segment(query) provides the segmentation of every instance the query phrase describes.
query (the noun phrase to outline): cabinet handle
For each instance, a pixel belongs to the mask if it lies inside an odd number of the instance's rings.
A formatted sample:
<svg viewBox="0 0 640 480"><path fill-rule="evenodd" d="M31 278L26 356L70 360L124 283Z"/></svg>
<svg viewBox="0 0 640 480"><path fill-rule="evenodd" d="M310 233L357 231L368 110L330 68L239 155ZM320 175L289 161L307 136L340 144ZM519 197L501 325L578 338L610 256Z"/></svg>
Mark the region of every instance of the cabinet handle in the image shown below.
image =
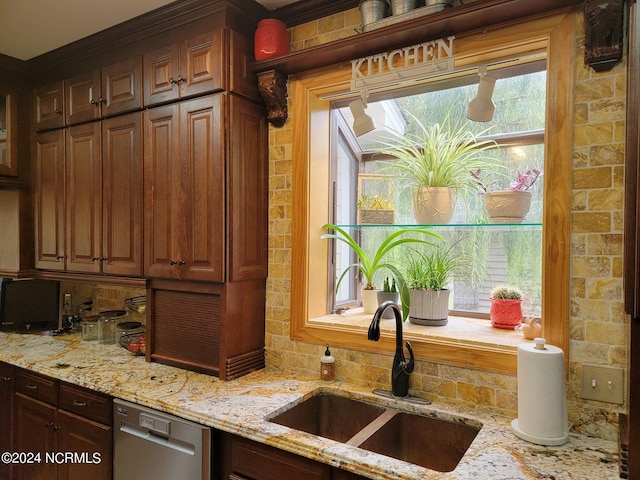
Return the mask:
<svg viewBox="0 0 640 480"><path fill-rule="evenodd" d="M53 422L48 422L44 425L48 428L55 428L55 426Z"/></svg>
<svg viewBox="0 0 640 480"><path fill-rule="evenodd" d="M179 82L179 80L177 80L172 77L169 79L169 83L173 85L177 85ZM179 78L180 80L180 77Z"/></svg>
<svg viewBox="0 0 640 480"><path fill-rule="evenodd" d="M177 263L179 265L184 265L186 262L183 260L178 260Z"/></svg>
<svg viewBox="0 0 640 480"><path fill-rule="evenodd" d="M88 403L87 402L83 402L78 400L74 400L73 403L74 406L81 407L87 407L88 405Z"/></svg>
<svg viewBox="0 0 640 480"><path fill-rule="evenodd" d="M55 109L57 110L54 110L54 113L58 115L61 115L62 113L63 112L59 109Z"/></svg>
<svg viewBox="0 0 640 480"><path fill-rule="evenodd" d="M108 260L107 259L106 257L100 257L100 261L104 262Z"/></svg>
<svg viewBox="0 0 640 480"><path fill-rule="evenodd" d="M96 100L91 100L90 103L95 106L97 106L103 103L105 103L105 100L101 97Z"/></svg>
<svg viewBox="0 0 640 480"><path fill-rule="evenodd" d="M3 376L3 381L8 382L6 381L11 381L12 379L12 377L9 377L5 376L4 378Z"/></svg>
<svg viewBox="0 0 640 480"><path fill-rule="evenodd" d="M186 79L180 75L179 74L177 81L177 83L181 83L186 82Z"/></svg>
<svg viewBox="0 0 640 480"><path fill-rule="evenodd" d="M26 388L33 390L37 390L38 388L38 386L34 384L28 383L27 385L26 383Z"/></svg>
<svg viewBox="0 0 640 480"><path fill-rule="evenodd" d="M64 256L62 255L58 255L57 257L56 255L56 260L63 260L64 258Z"/></svg>

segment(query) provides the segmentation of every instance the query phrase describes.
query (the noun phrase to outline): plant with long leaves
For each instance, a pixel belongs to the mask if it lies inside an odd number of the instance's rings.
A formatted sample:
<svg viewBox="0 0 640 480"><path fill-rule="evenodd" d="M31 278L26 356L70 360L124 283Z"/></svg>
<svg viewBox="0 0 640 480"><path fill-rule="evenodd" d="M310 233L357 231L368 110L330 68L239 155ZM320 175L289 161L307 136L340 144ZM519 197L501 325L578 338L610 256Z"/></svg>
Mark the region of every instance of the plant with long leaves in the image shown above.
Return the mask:
<svg viewBox="0 0 640 480"><path fill-rule="evenodd" d="M351 264L346 267L337 280L336 291L348 272L354 269L358 270L364 278L365 289L375 290L374 277L377 272L383 269L389 270L397 283L403 307L404 319L408 316L409 296L401 271L393 264L385 261L385 257L394 249L401 245L417 243L431 245L429 241L423 237L407 236L407 234L417 234L426 236L430 239L442 240L441 236L433 232L428 227L404 228L398 229L385 238L374 253L370 256L349 233L340 227L332 224L324 224L323 229L332 230L336 233L323 234L321 238L338 240L348 245L355 253L359 261Z"/></svg>
<svg viewBox="0 0 640 480"><path fill-rule="evenodd" d="M418 133L407 133L395 136L388 142L382 142L383 147L380 151L397 159L388 163L384 170L389 169L396 172L405 187L414 190L433 187L450 187L464 194L475 189L475 184L469 176L469 171L496 169L496 165L484 152L498 147L494 140L478 140L486 131L476 134L470 128L468 122L464 122L459 126L453 126L449 114L443 122L427 126L414 116L409 114L417 126Z"/></svg>

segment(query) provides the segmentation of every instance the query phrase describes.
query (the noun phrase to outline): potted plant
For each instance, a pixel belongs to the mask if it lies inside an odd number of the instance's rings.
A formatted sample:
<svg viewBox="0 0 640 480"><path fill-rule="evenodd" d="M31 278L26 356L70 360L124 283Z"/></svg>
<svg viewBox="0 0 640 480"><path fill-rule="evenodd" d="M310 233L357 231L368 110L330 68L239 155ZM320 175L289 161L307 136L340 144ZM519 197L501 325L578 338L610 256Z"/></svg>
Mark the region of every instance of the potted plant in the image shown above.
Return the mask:
<svg viewBox="0 0 640 480"><path fill-rule="evenodd" d="M391 301L398 304L400 295L396 283L396 279L392 278L386 277L383 284L383 289L377 292L377 297L378 305L380 305L386 301ZM394 318L394 312L390 309L388 309L383 312L382 317L385 318Z"/></svg>
<svg viewBox="0 0 640 480"><path fill-rule="evenodd" d="M515 287L503 285L499 285L492 289L490 296L491 301L490 316L492 326L503 329L508 329L512 330L522 322L522 310L521 305L523 296L522 291Z"/></svg>
<svg viewBox="0 0 640 480"><path fill-rule="evenodd" d="M428 251L415 251L409 256L404 271L404 276L409 293L410 302L409 321L414 324L434 326L442 326L447 324L448 320L450 291L447 287L454 274L463 272L469 260L467 256L456 249L457 242L446 248L440 245L435 245Z"/></svg>
<svg viewBox="0 0 640 480"><path fill-rule="evenodd" d="M348 265L341 274L336 283L336 290L347 273L353 269L357 269L363 275L363 307L364 313L374 313L377 308L377 289L373 279L378 271L385 269L389 270L397 282L403 303L403 312L408 313L405 306L408 302L408 297L403 292L404 281L400 271L394 264L385 261L390 251L403 244L414 243L429 244L428 240L405 235L409 233L424 235L437 239L442 238L427 228L403 228L395 231L385 238L376 250L370 256L347 231L335 225L325 224L322 228L336 232L323 234L321 238L338 240L348 245L354 252L358 258L358 262ZM373 299L366 298L367 302L365 305L365 296Z"/></svg>
<svg viewBox="0 0 640 480"><path fill-rule="evenodd" d="M487 150L496 147L495 142L488 140L480 141L470 128L468 122L464 122L458 127L453 126L448 115L442 123L427 126L411 115L417 125L417 133L406 133L396 138L395 142L384 142L382 152L397 159L388 163L388 167L398 175L404 188L411 189L413 197L414 215L418 224L446 224L451 220L458 195L465 195L475 190L475 184L467 172L482 169L495 168L483 153Z"/></svg>
<svg viewBox="0 0 640 480"><path fill-rule="evenodd" d="M485 209L491 223L521 223L529 212L532 194L529 190L543 173L537 169L531 168L522 173L518 168L515 172L515 179L511 181L508 189L504 189L494 190L493 187L499 180L494 180L488 183L481 178L482 174L482 170L470 171L473 181L480 187L484 200Z"/></svg>
<svg viewBox="0 0 640 480"><path fill-rule="evenodd" d="M359 224L393 224L395 221L395 211L389 200L379 195L375 195L371 196L364 193L357 202L357 206L359 214Z"/></svg>

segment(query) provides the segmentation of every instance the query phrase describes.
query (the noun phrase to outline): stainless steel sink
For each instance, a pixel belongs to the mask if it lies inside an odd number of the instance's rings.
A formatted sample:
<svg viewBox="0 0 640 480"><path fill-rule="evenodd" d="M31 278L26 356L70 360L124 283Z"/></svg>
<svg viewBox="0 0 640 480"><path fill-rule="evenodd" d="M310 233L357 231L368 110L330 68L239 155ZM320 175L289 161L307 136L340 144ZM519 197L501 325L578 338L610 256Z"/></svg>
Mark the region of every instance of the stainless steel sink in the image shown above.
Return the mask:
<svg viewBox="0 0 640 480"><path fill-rule="evenodd" d="M343 396L323 392L315 395L271 419L270 421L287 427L330 439L441 472L453 471L482 427L480 422L458 417L447 420L375 405Z"/></svg>

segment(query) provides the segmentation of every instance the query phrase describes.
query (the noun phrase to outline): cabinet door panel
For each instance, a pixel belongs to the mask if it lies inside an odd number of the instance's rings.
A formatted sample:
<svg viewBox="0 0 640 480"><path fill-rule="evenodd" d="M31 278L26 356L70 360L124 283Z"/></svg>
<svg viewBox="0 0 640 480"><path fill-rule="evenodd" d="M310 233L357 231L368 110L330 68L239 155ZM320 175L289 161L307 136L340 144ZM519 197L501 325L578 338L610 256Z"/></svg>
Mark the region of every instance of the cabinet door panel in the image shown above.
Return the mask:
<svg viewBox="0 0 640 480"><path fill-rule="evenodd" d="M56 434L55 430L56 412L55 407L16 392L14 399L15 411L14 422L15 426L14 445L14 451L39 453L41 457L40 463L17 465L14 469L14 479L19 480L51 480L57 478L57 467L55 463L45 461L46 452L56 452Z"/></svg>
<svg viewBox="0 0 640 480"><path fill-rule="evenodd" d="M178 156L179 136L179 113L177 104L144 111L144 183L145 227L144 270L145 276L170 278L174 275L172 261L177 258L177 236L173 208L180 210L179 204L183 201L180 195L181 184L176 185L176 174L180 173ZM187 212L180 211L179 215L183 216Z"/></svg>
<svg viewBox="0 0 640 480"><path fill-rule="evenodd" d="M62 129L50 132L38 134L36 138L34 161L36 170L35 191L35 267L42 269L64 270L65 266L64 258L65 250L64 240L65 188L65 177L64 173L65 161L64 135Z"/></svg>
<svg viewBox="0 0 640 480"><path fill-rule="evenodd" d="M264 109L260 106L237 97L231 96L231 130L229 144L228 190L229 220L230 277L232 281L266 278L268 249L267 243L268 187L267 128Z"/></svg>
<svg viewBox="0 0 640 480"><path fill-rule="evenodd" d="M185 200L184 210L181 214L184 224L182 231L185 235L181 242L181 260L185 261L183 277L188 279L199 280L220 281L224 280L224 205L223 201L225 193L224 182L224 142L222 137L224 117L223 106L223 95L216 95L181 103L181 146L182 176L184 184Z"/></svg>
<svg viewBox="0 0 640 480"><path fill-rule="evenodd" d="M142 95L141 91L142 73L142 61L140 56L135 58L102 68L102 86L104 102L102 106L102 114L104 117L138 109L142 107Z"/></svg>
<svg viewBox="0 0 640 480"><path fill-rule="evenodd" d="M66 214L67 270L84 272L99 273L101 268L102 246L102 204L101 181L101 143L100 122L94 122L87 124L68 128L66 134L66 171L67 203Z"/></svg>
<svg viewBox="0 0 640 480"><path fill-rule="evenodd" d="M63 82L59 81L49 85L44 86L36 90L34 101L35 127L37 131L55 128L62 127L64 123L64 112L63 108L64 104L64 89Z"/></svg>
<svg viewBox="0 0 640 480"><path fill-rule="evenodd" d="M177 99L179 95L179 89L177 85L177 81L179 74L179 45L176 44L158 49L148 53L144 54L143 60L144 82L144 105L147 106Z"/></svg>
<svg viewBox="0 0 640 480"><path fill-rule="evenodd" d="M14 395L13 391L14 385L14 369L11 365L0 363L0 452L9 452L13 451L13 429ZM6 479L10 479L10 464L0 463L0 478Z"/></svg>
<svg viewBox="0 0 640 480"><path fill-rule="evenodd" d="M182 42L180 68L180 73L184 81L180 81L180 95L184 97L196 95L212 91L224 89L223 74L226 70L223 66L224 36L224 31L220 29L215 31L194 37Z"/></svg>
<svg viewBox="0 0 640 480"><path fill-rule="evenodd" d="M102 255L107 259L102 262L102 271L106 274L116 274L138 276L142 276L142 204L143 200L141 122L141 113L128 114L103 121L103 147L102 166L103 204Z"/></svg>
<svg viewBox="0 0 640 480"><path fill-rule="evenodd" d="M98 68L94 70L80 74L65 81L65 116L66 124L70 125L100 118L102 98L100 88L100 72Z"/></svg>
<svg viewBox="0 0 640 480"><path fill-rule="evenodd" d="M84 462L65 462L59 465L59 477L68 480L111 480L112 450L112 428L108 426L83 418L59 409L57 418L58 436L58 452L71 452L86 455Z"/></svg>

